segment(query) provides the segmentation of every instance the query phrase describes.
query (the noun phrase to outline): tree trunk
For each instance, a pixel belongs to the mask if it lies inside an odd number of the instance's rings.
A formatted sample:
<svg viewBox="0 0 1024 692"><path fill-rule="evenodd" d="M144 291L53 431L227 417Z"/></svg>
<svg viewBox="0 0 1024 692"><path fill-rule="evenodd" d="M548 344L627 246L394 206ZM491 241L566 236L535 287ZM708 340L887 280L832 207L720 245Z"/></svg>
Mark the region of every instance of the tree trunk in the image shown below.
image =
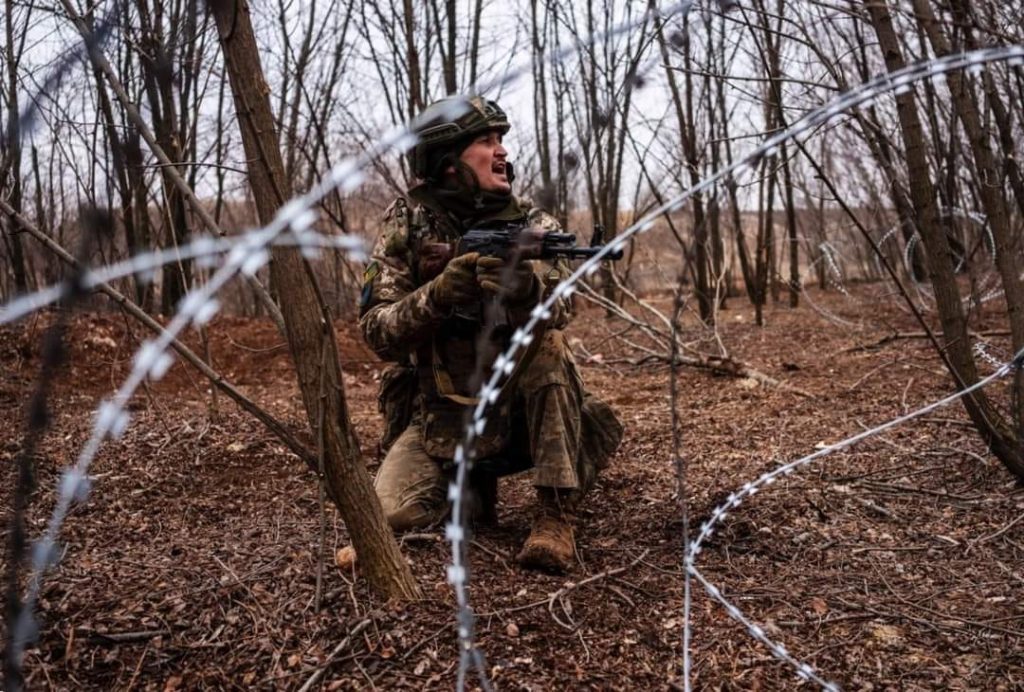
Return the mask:
<svg viewBox="0 0 1024 692"><path fill-rule="evenodd" d="M654 29L679 130L682 150L681 157L688 172L690 184L695 186L700 180L700 152L697 147L694 115L690 33L689 25L685 22L678 39L683 60L684 89L680 89L675 78L675 70L672 66L663 24L652 0L648 4L654 18ZM714 313L708 271L708 230L702 194L696 193L691 198L694 234L695 274L695 292L702 321L709 325L714 324ZM685 104L681 91L685 91Z"/></svg>
<svg viewBox="0 0 1024 692"><path fill-rule="evenodd" d="M964 73L953 72L948 75L948 83L956 109L969 140L977 174L980 180L979 189L980 200L990 226L996 251L996 263L1001 277L1006 300L1008 320L1012 337L1011 343L1015 353L1024 348L1024 284L1021 280L1019 263L1020 235L1013 233L1007 201L1000 184L1001 176L991 146L987 130L983 125L969 81ZM938 25L927 0L914 0L915 13L937 56L943 56L952 53L948 42ZM1015 375L1014 411L1019 431L1024 431L1024 372L1018 370Z"/></svg>
<svg viewBox="0 0 1024 692"><path fill-rule="evenodd" d="M7 144L7 170L0 170L0 191L3 191L3 177L8 174L11 184L7 195L10 205L20 212L22 203L21 180L21 138L17 92L18 88L18 78L17 74L18 58L15 54L14 7L12 0L6 0L5 5L5 29L7 45L5 49L4 60L7 64L8 89L7 100L8 111ZM7 229L15 288L17 293L27 293L29 285L20 228L11 220Z"/></svg>
<svg viewBox="0 0 1024 692"><path fill-rule="evenodd" d="M339 364L337 345L328 315L309 268L297 250L277 247L272 250L271 279L281 302L289 346L295 365L310 427L315 430L321 417L326 423L320 432L325 447L324 481L347 526L369 585L382 596L403 599L416 598L420 592L385 518L362 459L349 419ZM287 188L275 126L247 3L243 0L219 0L210 3L228 72L249 170L249 178L261 224L271 221L283 201L281 191ZM319 387L322 366L328 392L321 402Z"/></svg>
<svg viewBox="0 0 1024 692"><path fill-rule="evenodd" d="M948 239L940 223L935 193L926 156L924 134L912 91L896 95L897 111L904 140L911 199L918 229L927 254L929 271L942 326L949 367L958 387L963 389L977 382L978 378L954 272L954 264ZM978 391L963 399L965 407L976 428L993 453L1019 478L1024 478L1024 457L1018 437L997 410L992 407L984 392ZM888 71L894 72L904 67L905 63L887 5L874 0L865 1Z"/></svg>
<svg viewBox="0 0 1024 692"><path fill-rule="evenodd" d="M751 264L742 222L742 214L737 192L737 183L735 177L730 175L724 182L729 201L731 216L734 229L736 252L746 293L751 304L757 305L755 272ZM718 110L721 115L718 136L724 144L725 162L728 167L733 165L733 155L731 143L731 134L724 90L725 79L715 80L715 96L718 106ZM725 42L720 35L720 46Z"/></svg>

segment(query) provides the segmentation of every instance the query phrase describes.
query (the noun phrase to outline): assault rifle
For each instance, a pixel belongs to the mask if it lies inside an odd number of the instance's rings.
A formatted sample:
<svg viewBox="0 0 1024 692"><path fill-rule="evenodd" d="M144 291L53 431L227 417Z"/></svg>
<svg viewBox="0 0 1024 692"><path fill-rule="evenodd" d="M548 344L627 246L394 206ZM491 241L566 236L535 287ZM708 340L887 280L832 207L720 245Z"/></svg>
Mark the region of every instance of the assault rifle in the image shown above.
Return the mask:
<svg viewBox="0 0 1024 692"><path fill-rule="evenodd" d="M456 256L471 252L477 252L484 256L491 256L506 259L516 254L523 259L553 259L561 257L569 259L585 259L593 256L602 251L603 229L601 225L595 224L590 247L579 247L576 242L576 235L568 233L547 232L525 225L511 225L503 229L473 229L466 232L459 241ZM620 248L604 254L603 259L614 260L622 259L624 253Z"/></svg>

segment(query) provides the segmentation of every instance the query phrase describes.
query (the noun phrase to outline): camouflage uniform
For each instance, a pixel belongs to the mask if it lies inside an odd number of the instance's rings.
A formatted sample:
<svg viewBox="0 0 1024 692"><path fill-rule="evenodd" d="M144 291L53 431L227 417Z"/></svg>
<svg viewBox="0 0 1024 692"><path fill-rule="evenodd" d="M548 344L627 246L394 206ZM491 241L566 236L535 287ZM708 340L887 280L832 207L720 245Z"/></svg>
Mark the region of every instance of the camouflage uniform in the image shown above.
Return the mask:
<svg viewBox="0 0 1024 692"><path fill-rule="evenodd" d="M409 423L389 448L374 485L393 528L400 530L421 527L442 519L446 511L446 492L455 448L463 437L467 409L480 386L471 381L477 368L477 340L483 327L482 309L440 309L431 299L427 284L444 269L462 232L461 225L421 188L413 206L400 199L388 207L379 238L364 276L360 326L367 342L382 359L408 364L415 377L417 393ZM536 487L565 489L575 502L591 488L599 468L605 466L621 440L622 428L611 409L586 391L562 331L570 316L570 304L560 299L545 326L536 333L537 344L487 416L488 425L476 444L477 458L502 457L506 471L532 469ZM531 309L568 273L564 264L533 261L537 290L523 305L501 305L487 363L505 349L512 331L527 321ZM497 227L510 223L523 223L559 231L558 222L547 213L512 198L506 209L472 224L477 228Z"/></svg>

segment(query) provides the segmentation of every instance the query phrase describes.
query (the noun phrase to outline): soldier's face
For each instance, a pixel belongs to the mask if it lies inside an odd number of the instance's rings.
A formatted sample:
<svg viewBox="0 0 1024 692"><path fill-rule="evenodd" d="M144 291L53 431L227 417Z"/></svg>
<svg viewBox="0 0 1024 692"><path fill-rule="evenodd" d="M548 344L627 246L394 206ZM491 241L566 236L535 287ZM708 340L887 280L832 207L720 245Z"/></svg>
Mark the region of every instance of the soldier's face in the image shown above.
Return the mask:
<svg viewBox="0 0 1024 692"><path fill-rule="evenodd" d="M511 193L511 186L507 176L507 151L503 146L501 133L497 131L490 131L479 136L461 153L460 160L472 169L478 179L481 190L486 191L504 193Z"/></svg>

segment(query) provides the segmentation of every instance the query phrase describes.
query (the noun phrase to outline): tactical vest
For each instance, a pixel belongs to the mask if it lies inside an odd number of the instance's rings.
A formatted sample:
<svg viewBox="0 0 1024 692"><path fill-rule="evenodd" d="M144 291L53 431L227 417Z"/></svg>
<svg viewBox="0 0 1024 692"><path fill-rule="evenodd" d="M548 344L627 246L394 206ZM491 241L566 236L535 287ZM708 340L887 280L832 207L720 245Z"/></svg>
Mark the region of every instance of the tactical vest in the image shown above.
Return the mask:
<svg viewBox="0 0 1024 692"><path fill-rule="evenodd" d="M477 369L477 347L483 328L483 305L457 309L442 322L432 337L418 348L412 358L419 398L419 421L423 430L423 441L426 452L432 456L453 459L456 447L463 439L480 384L473 379ZM454 254L461 232L453 222L437 212L422 206L410 208L402 202L395 212L397 220L405 217L405 248L389 247L389 254L404 252L408 265L412 268L416 287L422 286L441 273ZM509 430L510 402L504 397L488 411L486 430L476 438L476 457L483 458L498 453L506 444ZM507 347L511 329L499 327L493 333L489 344L492 352L486 356L491 359ZM490 368L485 368L484 375L490 376Z"/></svg>

